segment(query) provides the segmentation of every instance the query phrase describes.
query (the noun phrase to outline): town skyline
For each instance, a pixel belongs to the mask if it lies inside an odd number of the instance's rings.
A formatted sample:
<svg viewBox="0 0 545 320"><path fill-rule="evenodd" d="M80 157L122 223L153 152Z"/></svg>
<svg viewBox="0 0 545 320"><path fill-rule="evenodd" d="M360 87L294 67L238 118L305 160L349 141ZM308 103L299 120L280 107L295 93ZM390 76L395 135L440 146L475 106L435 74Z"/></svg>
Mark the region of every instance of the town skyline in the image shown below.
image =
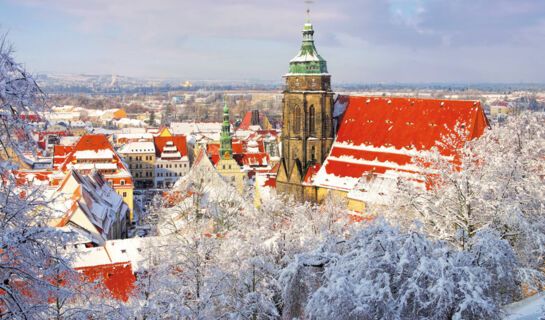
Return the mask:
<svg viewBox="0 0 545 320"><path fill-rule="evenodd" d="M240 1L227 3L204 1L197 4L162 0L158 3L93 1L82 4L63 0L50 1L46 4L31 0L18 1L0 0L0 33L8 33L6 40L14 45L16 57L33 73L114 74L143 78L217 79L281 81L281 76L287 73L289 60L297 53L302 38L301 31L306 18L307 3L283 1L271 3ZM531 0L517 2L503 1L458 2L415 0L393 0L389 1L342 1L334 4L317 1L310 6L318 52L327 60L333 83L372 83L473 82L526 83L545 82L544 63L539 56L545 45L544 20L545 4Z"/></svg>

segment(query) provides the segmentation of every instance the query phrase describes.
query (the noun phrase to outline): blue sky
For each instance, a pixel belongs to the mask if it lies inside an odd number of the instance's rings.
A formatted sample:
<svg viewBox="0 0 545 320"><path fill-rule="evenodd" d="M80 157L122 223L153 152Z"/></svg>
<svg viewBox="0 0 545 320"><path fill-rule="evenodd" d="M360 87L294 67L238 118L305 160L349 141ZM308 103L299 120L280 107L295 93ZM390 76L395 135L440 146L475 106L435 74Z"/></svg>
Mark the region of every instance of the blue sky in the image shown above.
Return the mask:
<svg viewBox="0 0 545 320"><path fill-rule="evenodd" d="M298 52L307 4L302 1L284 0L267 1L219 0L186 1L182 0L46 0L0 0L0 32L8 32L8 39L15 46L17 60L33 72L111 74L141 77L172 77L182 79L244 79L279 80L288 71L288 61ZM311 21L314 25L316 44L319 52L327 61L333 81L365 83L388 82L545 82L545 0L343 0L333 1L317 0L311 5Z"/></svg>

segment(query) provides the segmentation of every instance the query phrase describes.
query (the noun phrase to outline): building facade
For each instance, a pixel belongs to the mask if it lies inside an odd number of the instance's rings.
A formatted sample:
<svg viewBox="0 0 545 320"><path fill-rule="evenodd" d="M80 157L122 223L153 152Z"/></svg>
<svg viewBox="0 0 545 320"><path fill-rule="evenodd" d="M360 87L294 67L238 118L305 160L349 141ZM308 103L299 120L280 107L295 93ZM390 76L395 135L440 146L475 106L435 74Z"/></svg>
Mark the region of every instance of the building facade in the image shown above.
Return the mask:
<svg viewBox="0 0 545 320"><path fill-rule="evenodd" d="M283 111L282 152L277 179L277 190L281 193L288 193L294 195L296 199L302 200L304 192L302 183L309 168L314 164L322 164L330 150L334 137L334 132L332 115L333 111L333 93L331 89L331 76L328 72L326 61L318 54L314 44L313 38L314 30L308 19L303 29L303 42L299 53L290 62L289 73L285 75L286 83L284 91Z"/></svg>
<svg viewBox="0 0 545 320"><path fill-rule="evenodd" d="M155 160L156 152L154 142L143 142L135 142L124 145L119 151L119 153L124 159L127 164L132 175L135 188L139 189L150 188L154 188L155 170Z"/></svg>
<svg viewBox="0 0 545 320"><path fill-rule="evenodd" d="M170 188L177 182L179 178L187 174L190 168L190 163L187 152L187 146L186 137L181 135L173 135L175 136L155 137L154 140L156 153L155 172L155 188Z"/></svg>

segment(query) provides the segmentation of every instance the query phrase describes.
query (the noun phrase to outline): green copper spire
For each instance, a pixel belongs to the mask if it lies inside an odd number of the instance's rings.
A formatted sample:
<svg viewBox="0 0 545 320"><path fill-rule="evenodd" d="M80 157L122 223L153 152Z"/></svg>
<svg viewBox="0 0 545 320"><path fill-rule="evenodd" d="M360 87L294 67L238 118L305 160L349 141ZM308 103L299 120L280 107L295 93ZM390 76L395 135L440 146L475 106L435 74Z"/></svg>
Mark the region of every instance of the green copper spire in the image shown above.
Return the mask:
<svg viewBox="0 0 545 320"><path fill-rule="evenodd" d="M289 74L310 74L327 73L327 64L325 59L318 54L314 44L313 36L314 32L309 16L309 11L307 8L307 21L304 26L303 31L303 40L301 48L298 54L290 62Z"/></svg>
<svg viewBox="0 0 545 320"><path fill-rule="evenodd" d="M223 117L222 130L220 138L220 147L219 151L221 159L232 159L232 140L230 134L230 130L229 111L227 103L227 97L225 97L225 105L223 109L224 112Z"/></svg>

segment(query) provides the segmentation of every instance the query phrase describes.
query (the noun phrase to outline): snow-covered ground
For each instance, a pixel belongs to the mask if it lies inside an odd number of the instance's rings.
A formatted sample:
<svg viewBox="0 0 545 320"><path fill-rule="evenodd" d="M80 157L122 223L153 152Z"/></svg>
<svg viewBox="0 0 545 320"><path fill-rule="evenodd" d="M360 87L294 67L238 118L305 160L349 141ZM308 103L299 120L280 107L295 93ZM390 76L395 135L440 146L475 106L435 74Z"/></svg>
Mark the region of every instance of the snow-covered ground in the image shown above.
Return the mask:
<svg viewBox="0 0 545 320"><path fill-rule="evenodd" d="M507 320L535 320L539 319L544 314L545 306L545 292L542 292L531 297L515 303L505 306L503 309L506 315L504 319Z"/></svg>

